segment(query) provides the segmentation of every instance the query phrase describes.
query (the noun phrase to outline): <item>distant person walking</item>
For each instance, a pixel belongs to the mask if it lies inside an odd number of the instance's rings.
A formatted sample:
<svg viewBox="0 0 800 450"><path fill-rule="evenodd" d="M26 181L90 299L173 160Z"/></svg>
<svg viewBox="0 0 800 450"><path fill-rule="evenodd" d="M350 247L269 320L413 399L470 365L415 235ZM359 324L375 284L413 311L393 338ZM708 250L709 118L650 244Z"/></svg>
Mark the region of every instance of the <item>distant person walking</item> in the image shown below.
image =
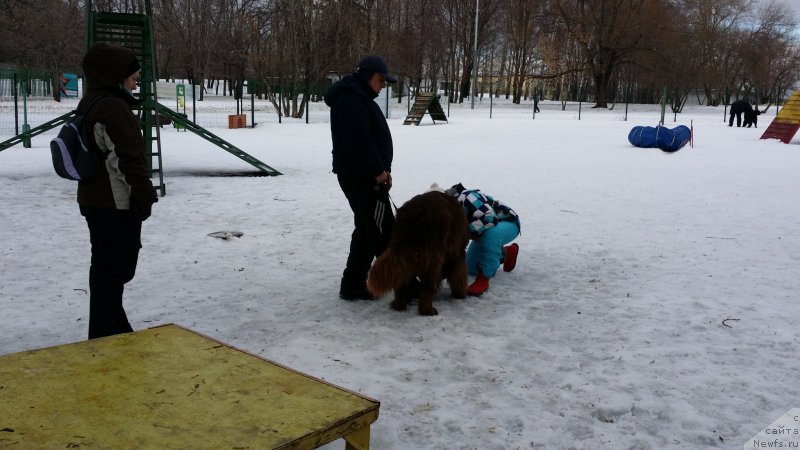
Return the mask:
<svg viewBox="0 0 800 450"><path fill-rule="evenodd" d="M346 300L368 299L372 298L366 287L367 274L374 259L386 249L395 220L388 193L392 186L393 143L389 127L379 106L374 100L387 83L393 83L398 80L389 73L385 62L380 56L367 56L360 61L354 73L331 86L324 96L325 103L331 108L330 115L332 143L332 167L353 214L354 224L347 261L341 280L339 297Z"/></svg>
<svg viewBox="0 0 800 450"><path fill-rule="evenodd" d="M536 112L540 112L540 110L538 106L539 100L539 95L541 95L537 92L534 92L533 96L534 106L534 111Z"/></svg>
<svg viewBox="0 0 800 450"><path fill-rule="evenodd" d="M80 211L87 221L91 242L89 339L133 331L123 307L123 290L126 283L133 279L141 246L141 224L151 215L151 207L158 199L151 181L146 159L144 142L137 119L131 109L137 100L131 92L136 89L140 74L140 66L134 53L126 48L100 43L91 47L84 57L82 66L88 88L77 109L83 110L97 98L95 105L86 116L84 124L91 141L91 151L106 155L100 174L92 180L79 182L77 196Z"/></svg>

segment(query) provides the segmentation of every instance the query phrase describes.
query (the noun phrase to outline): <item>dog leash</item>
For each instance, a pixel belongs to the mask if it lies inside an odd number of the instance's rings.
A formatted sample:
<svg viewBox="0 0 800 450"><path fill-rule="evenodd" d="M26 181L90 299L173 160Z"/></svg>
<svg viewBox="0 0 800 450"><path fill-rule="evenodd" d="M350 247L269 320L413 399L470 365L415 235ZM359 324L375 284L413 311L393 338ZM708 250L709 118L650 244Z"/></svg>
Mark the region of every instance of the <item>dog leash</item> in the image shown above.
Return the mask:
<svg viewBox="0 0 800 450"><path fill-rule="evenodd" d="M385 185L375 185L374 190L376 191L385 190L386 196L394 210L395 216L396 214L398 209L393 200L388 190Z"/></svg>
<svg viewBox="0 0 800 450"><path fill-rule="evenodd" d="M396 216L397 212L398 209L395 204L392 198L387 191L387 197L389 200L391 204L394 209L394 212Z"/></svg>

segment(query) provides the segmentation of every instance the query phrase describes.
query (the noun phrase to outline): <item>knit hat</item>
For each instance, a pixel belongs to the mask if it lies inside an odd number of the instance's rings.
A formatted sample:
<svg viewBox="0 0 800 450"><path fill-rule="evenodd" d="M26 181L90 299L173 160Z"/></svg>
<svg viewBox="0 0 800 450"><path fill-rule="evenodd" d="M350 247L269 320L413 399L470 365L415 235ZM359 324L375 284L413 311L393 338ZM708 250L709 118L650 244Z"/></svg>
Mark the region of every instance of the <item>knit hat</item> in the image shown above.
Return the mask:
<svg viewBox="0 0 800 450"><path fill-rule="evenodd" d="M141 69L141 67L137 59L133 59L128 68L125 72L126 74L126 78L130 77L132 75Z"/></svg>
<svg viewBox="0 0 800 450"><path fill-rule="evenodd" d="M370 74L377 73L382 75L388 83L393 83L397 82L397 78L389 73L388 72L388 68L384 60L380 56L370 55L363 58L359 63L355 73L360 74Z"/></svg>

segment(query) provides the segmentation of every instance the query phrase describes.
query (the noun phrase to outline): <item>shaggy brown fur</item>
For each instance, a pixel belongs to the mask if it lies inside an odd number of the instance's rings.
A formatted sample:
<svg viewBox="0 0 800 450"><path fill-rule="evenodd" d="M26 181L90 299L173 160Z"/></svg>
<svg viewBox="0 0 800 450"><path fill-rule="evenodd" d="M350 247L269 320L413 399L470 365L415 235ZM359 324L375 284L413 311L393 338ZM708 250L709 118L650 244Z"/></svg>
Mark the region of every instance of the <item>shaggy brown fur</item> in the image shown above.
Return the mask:
<svg viewBox="0 0 800 450"><path fill-rule="evenodd" d="M432 298L439 288L442 279L447 279L453 298L465 298L467 289L466 248L468 237L466 218L462 206L453 198L441 192L432 191L415 196L399 208L388 248L373 264L368 275L367 285L371 294L379 298L392 289L396 296L390 307L399 311L405 310L407 303L415 294L415 278L419 278L419 296L418 311L420 315L435 315L439 313L432 305Z"/></svg>

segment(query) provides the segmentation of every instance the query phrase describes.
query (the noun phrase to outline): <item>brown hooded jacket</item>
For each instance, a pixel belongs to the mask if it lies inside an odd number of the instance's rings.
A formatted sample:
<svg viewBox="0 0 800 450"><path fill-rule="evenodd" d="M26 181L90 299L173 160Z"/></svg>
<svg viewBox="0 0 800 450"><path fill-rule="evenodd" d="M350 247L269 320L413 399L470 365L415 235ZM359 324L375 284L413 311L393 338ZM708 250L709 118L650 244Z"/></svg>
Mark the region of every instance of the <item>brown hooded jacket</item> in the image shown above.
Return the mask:
<svg viewBox="0 0 800 450"><path fill-rule="evenodd" d="M146 210L148 217L151 204L157 201L156 192L151 181L145 153L144 142L137 119L130 108L137 102L135 98L122 87L122 82L139 68L134 52L128 49L103 43L99 43L92 46L84 57L82 66L88 89L78 107L82 112L95 97L101 97L90 110L85 119L87 133L94 137L93 150L107 155L100 174L96 178L78 184L77 202L83 207L124 210Z"/></svg>

